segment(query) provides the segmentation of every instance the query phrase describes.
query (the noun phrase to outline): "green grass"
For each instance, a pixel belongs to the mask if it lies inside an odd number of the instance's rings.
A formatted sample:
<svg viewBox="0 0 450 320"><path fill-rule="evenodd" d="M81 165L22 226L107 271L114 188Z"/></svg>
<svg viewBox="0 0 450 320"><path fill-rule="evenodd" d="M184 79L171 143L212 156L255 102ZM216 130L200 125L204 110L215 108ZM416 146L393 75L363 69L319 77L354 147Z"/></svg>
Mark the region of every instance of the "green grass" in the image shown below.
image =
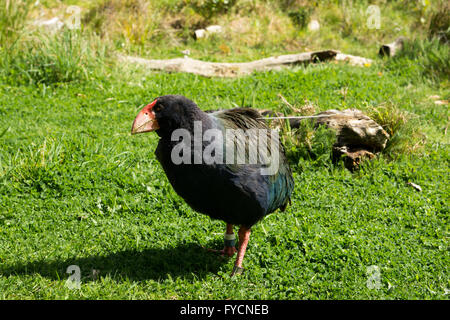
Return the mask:
<svg viewBox="0 0 450 320"><path fill-rule="evenodd" d="M42 0L42 7L25 6L30 1L13 1L15 6L0 5L0 142L0 299L433 299L448 299L450 286L449 267L449 170L448 105L437 105L429 96L438 95L442 101L450 98L448 77L449 45L426 37L443 35L448 25L444 2L423 5L402 1L373 1L382 7L381 30L366 29L364 11L370 2L313 1L306 15L294 17L290 12L300 12L297 1L137 1L67 1ZM315 110L358 108L370 115L392 135L385 152L352 173L330 159L331 138L329 131L314 132L309 127L285 140L296 183L291 206L283 213L273 213L254 227L244 263L246 271L241 277L229 278L234 261L221 259L201 247L221 248L224 224L195 212L174 192L153 153L157 142L156 134L130 136L131 124L139 109L158 95L182 94L196 101L202 109L230 108L236 105L290 112L277 95L281 94L294 106L302 110L306 99ZM113 57L118 52L157 58L178 57L185 48L191 49L191 57L219 61L246 61L272 55L316 49L331 48L376 59L370 67L322 64L256 74L236 79L205 78L187 74L170 74L144 71L131 66L116 66ZM34 19L42 8L64 15L67 3L83 7L82 30L38 37L26 20ZM379 46L401 35L413 39L402 54L390 61L376 58ZM226 26L224 33L198 42L191 37L194 28L216 23ZM81 270L81 289L72 291L66 285L68 266L77 264ZM368 288L368 267L376 265L380 272L380 289ZM303 27L309 17L321 21L321 31L312 34ZM423 191L418 193L408 182L419 184ZM203 5L201 14L191 8Z"/></svg>
<svg viewBox="0 0 450 320"><path fill-rule="evenodd" d="M450 72L450 51L448 45L441 45L437 39L427 40L414 39L405 42L403 50L392 59L387 62L387 68L395 70L403 69L410 70L410 76L421 82L427 81L431 81L438 84L443 82L445 86L449 86ZM415 63L413 67L410 66L410 61L415 59Z"/></svg>
<svg viewBox="0 0 450 320"><path fill-rule="evenodd" d="M15 45L20 38L23 29L26 24L27 19L31 6L31 1L24 0L10 1L2 0L0 3L0 42L2 47L9 48Z"/></svg>
<svg viewBox="0 0 450 320"><path fill-rule="evenodd" d="M95 35L84 33L77 30L70 30L66 29L61 32L54 34L47 34L44 32L36 32L32 33L10 48L5 48L2 53L0 46L0 76L4 82L14 84L26 84L37 85L42 84L47 85L78 80L86 80L101 72L109 53L106 45L99 40Z"/></svg>
<svg viewBox="0 0 450 320"><path fill-rule="evenodd" d="M0 82L0 299L354 299L447 299L450 286L448 238L449 212L449 157L448 138L444 133L447 123L448 107L436 105L427 97L432 94L448 95L448 89L427 84L419 84L409 76L408 70L386 71L381 62L367 68L325 64L276 72L259 73L238 79L209 79L187 74L146 73L132 68L112 69L91 79L51 85L13 86ZM171 93L183 94L196 101L203 109L228 108L234 104L276 109L282 108L278 92L294 105L301 105L306 98L321 109L371 108L387 101L417 117L421 129L427 136L427 143L419 153L399 155L394 161L383 156L366 164L354 174L327 159L315 161L300 157L292 163L296 185L291 206L283 213L272 214L254 227L244 264L246 271L241 277L229 278L234 260L225 260L203 250L201 246L220 248L225 224L194 212L172 189L154 155L157 139L155 134L131 136L129 132L134 117L140 108L156 96ZM66 287L68 265L79 265L82 275L81 290L72 290ZM368 289L367 267L377 265L381 274L380 289ZM424 191L416 192L407 182L419 184ZM345 86L349 89L344 97L339 93ZM98 277L92 277L92 268L99 271Z"/></svg>

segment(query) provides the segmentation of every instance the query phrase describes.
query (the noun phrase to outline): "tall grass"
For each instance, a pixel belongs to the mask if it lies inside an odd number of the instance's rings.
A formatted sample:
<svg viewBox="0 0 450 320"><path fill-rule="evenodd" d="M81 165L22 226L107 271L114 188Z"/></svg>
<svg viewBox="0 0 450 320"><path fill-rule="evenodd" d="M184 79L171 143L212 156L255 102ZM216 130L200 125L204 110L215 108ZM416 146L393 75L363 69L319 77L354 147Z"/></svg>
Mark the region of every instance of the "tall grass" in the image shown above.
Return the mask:
<svg viewBox="0 0 450 320"><path fill-rule="evenodd" d="M12 84L49 84L79 80L86 80L102 67L107 53L106 45L94 35L85 33L79 30L72 30L66 29L57 33L46 33L46 31L34 30L26 23L34 1L26 0L0 0L0 77L4 82Z"/></svg>
<svg viewBox="0 0 450 320"><path fill-rule="evenodd" d="M387 68L393 71L400 70L403 72L408 71L411 75L412 80L417 79L415 77L428 79L435 83L446 82L450 79L450 46L441 43L436 37L430 40L416 39L405 42L403 50L392 59L387 62Z"/></svg>
<svg viewBox="0 0 450 320"><path fill-rule="evenodd" d="M0 0L0 48L3 48L3 50L7 50L13 46L19 39L21 35L25 25L27 17L31 7L32 1L28 0Z"/></svg>
<svg viewBox="0 0 450 320"><path fill-rule="evenodd" d="M446 43L450 42L450 3L445 0L437 0L435 7L431 11L428 26L428 36L431 38L438 38L442 43Z"/></svg>
<svg viewBox="0 0 450 320"><path fill-rule="evenodd" d="M368 107L366 111L367 115L380 125L389 135L390 137L383 152L386 155L390 158L394 159L403 154L412 154L417 152L425 143L425 135L422 134L420 124L417 117L399 108L391 102L386 102L374 107Z"/></svg>
<svg viewBox="0 0 450 320"><path fill-rule="evenodd" d="M84 34L80 31L67 29L59 33L47 35L42 33L37 33L22 40L13 48L3 54L1 58L0 63L3 68L0 72L5 82L16 84L44 84L48 85L58 83L80 80L87 80L102 68L108 52L107 46L96 37L91 35Z"/></svg>

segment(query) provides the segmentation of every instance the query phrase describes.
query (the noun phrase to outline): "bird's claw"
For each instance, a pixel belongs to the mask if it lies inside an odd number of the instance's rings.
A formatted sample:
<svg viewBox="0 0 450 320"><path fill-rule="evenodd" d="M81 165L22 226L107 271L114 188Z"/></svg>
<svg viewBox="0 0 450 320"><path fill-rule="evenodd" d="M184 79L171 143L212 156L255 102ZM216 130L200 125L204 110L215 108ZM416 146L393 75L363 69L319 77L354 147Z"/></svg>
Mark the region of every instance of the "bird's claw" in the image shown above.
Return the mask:
<svg viewBox="0 0 450 320"><path fill-rule="evenodd" d="M240 275L244 272L244 268L242 267L241 267L234 265L231 275L232 278L235 275Z"/></svg>
<svg viewBox="0 0 450 320"><path fill-rule="evenodd" d="M222 256L227 257L232 257L237 251L235 247L231 247L225 246L224 249L220 250L212 249L206 249L210 252L218 253Z"/></svg>

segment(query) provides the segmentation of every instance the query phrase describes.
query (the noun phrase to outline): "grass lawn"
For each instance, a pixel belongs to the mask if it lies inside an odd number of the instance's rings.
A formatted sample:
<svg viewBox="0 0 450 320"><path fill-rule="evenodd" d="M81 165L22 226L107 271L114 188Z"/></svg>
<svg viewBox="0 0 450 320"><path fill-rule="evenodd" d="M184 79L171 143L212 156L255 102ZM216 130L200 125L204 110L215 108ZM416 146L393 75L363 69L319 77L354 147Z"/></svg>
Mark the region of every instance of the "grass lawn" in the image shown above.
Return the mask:
<svg viewBox="0 0 450 320"><path fill-rule="evenodd" d="M361 68L342 65L324 64L275 72L260 73L237 79L211 79L185 74L153 73L124 68L88 80L52 85L12 85L0 81L0 299L340 299L448 299L450 287L449 268L449 184L448 105L436 105L428 96L436 94L448 99L449 89L417 78L407 67L393 70L378 62L369 67ZM364 165L360 171L352 174L340 164L333 164L327 156L315 160L300 158L292 164L296 184L291 206L284 212L271 214L254 227L244 262L246 272L241 276L229 278L234 261L219 258L201 247L221 248L225 224L195 212L174 192L153 153L157 142L156 134L130 136L130 130L133 119L142 106L157 96L165 94L182 94L197 102L202 109L231 108L233 104L275 109L280 108L279 92L291 103L302 104L306 98L321 110L353 108L363 109L389 102L410 113L426 139L426 144L412 154L401 154L393 160L384 155ZM71 289L65 284L69 276L65 270L71 265L78 265L81 271L81 289ZM423 191L417 192L407 182L419 184ZM377 266L378 274L371 272L369 266ZM346 96L339 93L346 87Z"/></svg>

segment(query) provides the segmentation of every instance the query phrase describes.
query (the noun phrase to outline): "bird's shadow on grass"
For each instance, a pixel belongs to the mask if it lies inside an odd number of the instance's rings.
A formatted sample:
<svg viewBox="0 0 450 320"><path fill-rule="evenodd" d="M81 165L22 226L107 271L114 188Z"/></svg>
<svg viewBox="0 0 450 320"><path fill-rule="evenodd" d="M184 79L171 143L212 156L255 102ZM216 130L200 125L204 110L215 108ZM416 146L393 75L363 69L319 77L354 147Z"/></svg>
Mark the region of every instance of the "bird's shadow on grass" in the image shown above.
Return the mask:
<svg viewBox="0 0 450 320"><path fill-rule="evenodd" d="M100 277L108 275L114 280L120 281L126 279L138 281L151 279L156 280L166 279L169 275L173 278L180 277L191 279L201 279L212 273L217 273L221 266L227 263L227 259L208 251L197 244L189 243L170 248L152 248L141 250L126 250L104 255L94 255L85 257L50 260L41 260L30 262L7 265L3 264L0 268L0 275L6 276L13 275L31 275L38 274L43 277L55 280L59 280L68 278L67 268L71 265L76 265L81 269L81 282L93 281ZM211 242L207 247L218 246L216 242Z"/></svg>

